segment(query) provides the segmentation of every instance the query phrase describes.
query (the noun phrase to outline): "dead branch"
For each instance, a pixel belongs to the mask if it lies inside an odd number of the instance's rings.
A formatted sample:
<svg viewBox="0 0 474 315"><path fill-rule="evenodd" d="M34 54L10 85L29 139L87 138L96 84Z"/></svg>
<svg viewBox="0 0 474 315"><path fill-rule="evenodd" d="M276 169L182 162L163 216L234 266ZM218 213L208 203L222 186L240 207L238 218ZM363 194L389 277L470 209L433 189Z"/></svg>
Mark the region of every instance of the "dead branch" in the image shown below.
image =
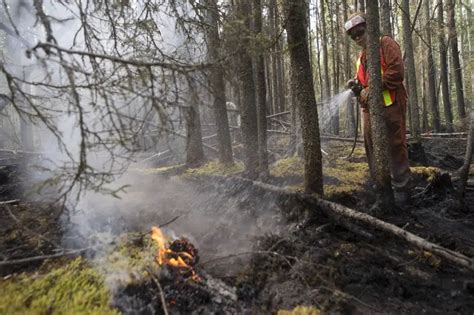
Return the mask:
<svg viewBox="0 0 474 315"><path fill-rule="evenodd" d="M166 302L163 290L157 278L156 278L151 270L152 269L148 269L148 273L149 273L151 278L157 287L159 291L160 295L161 304L162 304L163 313L166 315L168 315L169 314L167 309Z"/></svg>
<svg viewBox="0 0 474 315"><path fill-rule="evenodd" d="M272 193L293 197L300 202L309 206L314 210L320 212L353 232L352 226L356 223L371 227L397 237L404 240L410 244L421 249L431 252L449 261L473 271L474 269L474 259L457 252L445 248L436 244L430 242L393 224L384 221L365 213L360 212L330 201L325 200L315 195L292 191L272 185L260 182L250 180L238 177L232 177L231 180L241 181Z"/></svg>
<svg viewBox="0 0 474 315"><path fill-rule="evenodd" d="M346 142L354 142L354 138L348 138L333 136L320 136L320 139L323 140L332 140ZM362 140L358 140L355 142L359 143L363 143L363 141Z"/></svg>
<svg viewBox="0 0 474 315"><path fill-rule="evenodd" d="M43 255L26 258L11 260L4 261L0 261L0 267L4 266L15 265L34 262L41 261L48 259L53 259L68 256L79 255L91 249L91 247L86 247L88 248L83 248L81 249L68 251L50 255Z"/></svg>
<svg viewBox="0 0 474 315"><path fill-rule="evenodd" d="M4 205L11 204L19 202L19 200L7 200L9 201L4 201L0 202L0 205Z"/></svg>
<svg viewBox="0 0 474 315"><path fill-rule="evenodd" d="M26 231L30 234L52 245L56 248L61 248L57 243L50 240L42 235L38 233L33 231L27 227L23 225L19 219L15 216L11 210L9 205L6 205L5 207L7 211L10 216L16 223L19 227Z"/></svg>
<svg viewBox="0 0 474 315"><path fill-rule="evenodd" d="M270 115L266 117L268 119L281 116L290 114L292 112L288 111L284 111L286 112L282 112Z"/></svg>

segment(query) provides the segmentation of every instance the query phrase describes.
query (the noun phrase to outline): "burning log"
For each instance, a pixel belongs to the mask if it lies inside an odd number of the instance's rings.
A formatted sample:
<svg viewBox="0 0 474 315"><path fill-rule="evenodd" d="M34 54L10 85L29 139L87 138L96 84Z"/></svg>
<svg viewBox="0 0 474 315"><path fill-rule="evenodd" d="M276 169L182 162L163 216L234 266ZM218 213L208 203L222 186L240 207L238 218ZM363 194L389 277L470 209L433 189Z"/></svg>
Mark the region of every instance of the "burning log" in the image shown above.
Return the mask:
<svg viewBox="0 0 474 315"><path fill-rule="evenodd" d="M167 238L161 229L153 226L149 235L153 243L152 252L154 256L150 263L149 256L141 261L146 261L142 267L144 272L137 272L142 276L133 281L125 283L117 292L114 298L113 306L117 308L124 314L137 314L137 310L146 310L145 313L158 314L182 314L197 313L201 314L218 313L230 314L243 313L237 299L236 289L228 286L218 279L213 278L203 270L196 270L199 259L198 250L189 240L183 237L174 240ZM140 232L139 237L145 237ZM137 252L143 252L139 248ZM142 244L150 244L146 242Z"/></svg>
<svg viewBox="0 0 474 315"><path fill-rule="evenodd" d="M167 268L167 271L180 276L185 280L189 278L196 282L202 281L195 272L194 267L199 260L198 252L194 245L185 238L181 238L172 242L171 244L167 245L167 241L163 233L159 228L154 226L151 232L151 237L156 243L158 247L158 252L156 256L156 261L158 265Z"/></svg>

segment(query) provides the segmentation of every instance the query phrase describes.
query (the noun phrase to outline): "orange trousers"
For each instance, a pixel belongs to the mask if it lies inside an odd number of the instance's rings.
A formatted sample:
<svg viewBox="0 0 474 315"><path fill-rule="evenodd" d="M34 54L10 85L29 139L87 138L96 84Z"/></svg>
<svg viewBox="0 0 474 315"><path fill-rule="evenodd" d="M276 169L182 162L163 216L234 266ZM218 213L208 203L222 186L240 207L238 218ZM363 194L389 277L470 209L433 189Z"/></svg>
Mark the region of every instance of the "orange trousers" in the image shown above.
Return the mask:
<svg viewBox="0 0 474 315"><path fill-rule="evenodd" d="M384 108L384 119L387 125L388 137L388 142L390 154L390 162L392 182L392 186L397 190L406 188L411 176L409 165L406 135L406 102L396 102L392 105ZM362 108L363 130L365 148L371 176L374 178L374 165L373 150L372 133L370 125L370 117L368 109Z"/></svg>

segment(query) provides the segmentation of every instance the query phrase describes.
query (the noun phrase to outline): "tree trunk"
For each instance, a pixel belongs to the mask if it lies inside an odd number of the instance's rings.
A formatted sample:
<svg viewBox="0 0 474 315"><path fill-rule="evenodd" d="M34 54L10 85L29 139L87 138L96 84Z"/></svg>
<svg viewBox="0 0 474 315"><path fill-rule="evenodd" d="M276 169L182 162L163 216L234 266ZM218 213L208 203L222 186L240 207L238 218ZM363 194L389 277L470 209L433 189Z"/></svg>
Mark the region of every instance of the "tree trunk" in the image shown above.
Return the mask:
<svg viewBox="0 0 474 315"><path fill-rule="evenodd" d="M471 110L470 117L470 129L469 133L468 138L465 157L463 165L459 171L460 179L460 183L458 189L458 193L460 198L464 198L468 177L469 179L469 172L472 160L472 154L474 142L474 110Z"/></svg>
<svg viewBox="0 0 474 315"><path fill-rule="evenodd" d="M324 88L322 98L328 100L330 97L331 93L329 73L328 51L327 46L327 36L326 23L325 4L325 0L320 0L321 12L321 17L320 17L322 33L322 39L321 43L323 52L323 84Z"/></svg>
<svg viewBox="0 0 474 315"><path fill-rule="evenodd" d="M259 52L255 58L256 80L257 105L258 131L258 149L259 171L262 175L269 175L268 162L267 139L267 122L266 89L265 65L264 58L263 49L259 49ZM255 32L257 36L262 35L262 9L261 0L254 0L254 22Z"/></svg>
<svg viewBox="0 0 474 315"><path fill-rule="evenodd" d="M329 10L331 30L332 50L332 61L333 71L332 75L333 81L333 92L334 94L338 93L339 87L339 71L341 62L340 58L339 47L339 36L335 35L339 33L339 23L340 25L338 10L337 11L338 5L337 5L332 2L330 2ZM340 130L339 121L339 108L336 108L334 113L331 119L331 130L334 135L339 135L339 128ZM336 21L333 20L334 16L336 16ZM334 8L335 4L336 6L336 11Z"/></svg>
<svg viewBox="0 0 474 315"><path fill-rule="evenodd" d="M355 119L354 103L352 98L347 102L346 113L346 128L348 136L354 136L357 131L355 127L356 124ZM353 72L351 60L350 55L350 45L348 36L344 36L344 76L347 81L351 77ZM342 0L343 10L343 17L344 21L348 21L348 7L347 0Z"/></svg>
<svg viewBox="0 0 474 315"><path fill-rule="evenodd" d="M222 67L222 65L217 63L220 60L219 53L220 40L218 30L218 13L217 0L206 0L205 4L207 9L208 25L206 29L206 35L208 43L208 58L210 63L215 63L213 67L210 70L208 79L213 100L213 106L217 130L217 134L219 157L219 161L224 164L229 165L234 163L233 158L232 146L226 104L224 73Z"/></svg>
<svg viewBox="0 0 474 315"><path fill-rule="evenodd" d="M241 112L241 128L245 155L244 160L246 171L246 175L250 178L256 178L258 175L258 168L259 164L258 155L258 125L256 105L256 98L253 72L252 59L248 49L250 46L249 35L251 34L250 29L251 0L236 0L238 18L243 22L239 31L238 36L240 36L236 49L237 55L238 73L240 84L240 89L242 97Z"/></svg>
<svg viewBox="0 0 474 315"><path fill-rule="evenodd" d="M425 29L426 37L427 53L428 80L427 99L431 113L431 117L432 127L435 132L440 132L440 119L439 115L437 98L436 93L435 67L432 50L431 38L431 34L432 30L430 20L430 10L429 1L424 1L425 14L426 24Z"/></svg>
<svg viewBox="0 0 474 315"><path fill-rule="evenodd" d="M411 132L414 138L418 141L420 136L420 123L418 102L416 73L413 43L412 40L411 26L410 9L409 0L402 0L402 9L403 37L406 59L408 90L409 100L410 116Z"/></svg>
<svg viewBox="0 0 474 315"><path fill-rule="evenodd" d="M271 66L272 98L273 102L272 104L273 110L276 114L281 111L280 100L279 93L280 93L279 89L278 78L279 78L278 71L278 58L277 53L278 49L278 45L275 43L271 49ZM270 0L269 14L270 32L272 40L277 43L279 42L277 29L276 16L277 8L277 4L276 0Z"/></svg>
<svg viewBox="0 0 474 315"><path fill-rule="evenodd" d="M368 104L370 116L373 146L374 175L377 189L376 193L378 202L385 207L389 207L393 205L394 199L391 183L390 167L388 162L390 159L389 148L386 144L388 143L388 136L386 124L383 116L383 112L382 83L380 56L380 43L379 16L378 5L377 1L372 1L367 3L367 56L370 92L369 93L369 104Z"/></svg>
<svg viewBox="0 0 474 315"><path fill-rule="evenodd" d="M307 40L307 36L306 5L305 0L284 0L285 8L286 8L288 44L290 56L291 70L291 85L293 98L298 108L300 116L303 140L305 169L304 174L304 186L306 192L311 193L323 194L322 160L320 143L317 106L314 93L313 80L310 65Z"/></svg>
<svg viewBox="0 0 474 315"><path fill-rule="evenodd" d="M450 99L449 85L448 80L447 48L445 40L444 31L443 4L443 0L438 0L438 11L437 9L438 17L438 33L440 61L440 75L441 83L443 98L443 102L446 124L446 132L453 132L453 122L452 107Z"/></svg>
<svg viewBox="0 0 474 315"><path fill-rule="evenodd" d="M459 116L464 127L465 126L466 112L466 108L465 103L461 68L459 56L458 43L456 27L455 22L455 4L454 0L447 0L448 10L448 23L450 43L451 46L452 64L454 72L454 78L456 87L457 107Z"/></svg>
<svg viewBox="0 0 474 315"><path fill-rule="evenodd" d="M386 35L393 36L392 27L390 17L390 13L392 9L390 5L390 0L380 0L380 6L381 26L381 33L382 35Z"/></svg>
<svg viewBox="0 0 474 315"><path fill-rule="evenodd" d="M358 0L358 2L359 6L358 11L363 12L365 12L366 11L365 0Z"/></svg>
<svg viewBox="0 0 474 315"><path fill-rule="evenodd" d="M192 78L188 78L189 97L190 103L185 114L186 120L187 142L186 151L187 149L186 162L186 167L195 167L199 166L203 163L204 159L204 155L202 139L201 125L199 109L199 98L197 93L195 84Z"/></svg>

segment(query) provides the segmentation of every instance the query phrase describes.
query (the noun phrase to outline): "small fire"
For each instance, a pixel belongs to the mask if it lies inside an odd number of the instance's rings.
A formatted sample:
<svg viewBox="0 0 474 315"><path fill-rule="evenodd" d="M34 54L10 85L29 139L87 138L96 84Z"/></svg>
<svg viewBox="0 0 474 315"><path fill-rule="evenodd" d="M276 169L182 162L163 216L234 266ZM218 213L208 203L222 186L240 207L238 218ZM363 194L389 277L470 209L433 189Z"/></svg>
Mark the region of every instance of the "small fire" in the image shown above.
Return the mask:
<svg viewBox="0 0 474 315"><path fill-rule="evenodd" d="M158 247L158 252L156 256L156 262L161 266L169 266L177 269L181 275L190 275L191 279L197 282L201 281L200 277L195 273L194 266L198 261L197 250L187 239L183 238L173 241L169 246L166 238L161 230L154 225L151 230L151 237L156 243Z"/></svg>

